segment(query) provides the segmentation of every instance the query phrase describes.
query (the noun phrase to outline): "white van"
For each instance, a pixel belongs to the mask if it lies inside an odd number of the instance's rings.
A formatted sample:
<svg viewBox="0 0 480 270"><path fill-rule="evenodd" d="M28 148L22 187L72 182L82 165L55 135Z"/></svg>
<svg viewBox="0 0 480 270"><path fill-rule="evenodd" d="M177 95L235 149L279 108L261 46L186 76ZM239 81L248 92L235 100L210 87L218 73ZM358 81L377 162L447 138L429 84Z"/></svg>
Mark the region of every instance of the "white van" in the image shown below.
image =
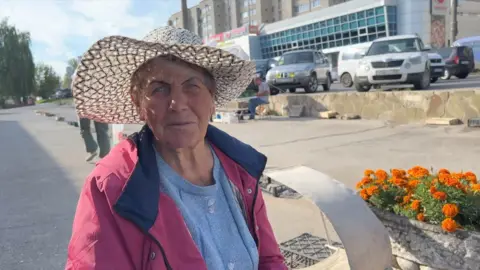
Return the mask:
<svg viewBox="0 0 480 270"><path fill-rule="evenodd" d="M339 52L338 61L338 74L339 80L343 86L349 88L354 84L355 73L358 65L359 60L361 59L363 54L368 50L369 46L361 46L363 47L348 48Z"/></svg>

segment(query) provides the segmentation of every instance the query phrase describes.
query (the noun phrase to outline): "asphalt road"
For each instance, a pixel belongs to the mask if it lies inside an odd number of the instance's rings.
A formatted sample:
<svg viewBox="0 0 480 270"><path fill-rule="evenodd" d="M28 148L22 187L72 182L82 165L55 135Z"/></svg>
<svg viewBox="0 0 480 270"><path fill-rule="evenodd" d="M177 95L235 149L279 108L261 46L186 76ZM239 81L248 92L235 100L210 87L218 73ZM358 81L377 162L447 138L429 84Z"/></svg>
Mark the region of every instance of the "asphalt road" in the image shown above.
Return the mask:
<svg viewBox="0 0 480 270"><path fill-rule="evenodd" d="M450 90L454 89L459 90L473 88L480 88L480 75L474 74L476 75L471 75L465 79L458 79L455 77L449 80L443 80L439 79L436 83L431 84L430 88L427 90ZM331 86L330 92L356 91L354 87L350 88L346 88L338 82L336 82ZM390 90L397 89L395 90L410 89L414 86L411 85L400 85L396 86L385 86L381 89L372 89L369 91L377 91ZM321 85L316 93L320 93L324 91ZM301 89L297 89L297 93L302 93L307 94Z"/></svg>

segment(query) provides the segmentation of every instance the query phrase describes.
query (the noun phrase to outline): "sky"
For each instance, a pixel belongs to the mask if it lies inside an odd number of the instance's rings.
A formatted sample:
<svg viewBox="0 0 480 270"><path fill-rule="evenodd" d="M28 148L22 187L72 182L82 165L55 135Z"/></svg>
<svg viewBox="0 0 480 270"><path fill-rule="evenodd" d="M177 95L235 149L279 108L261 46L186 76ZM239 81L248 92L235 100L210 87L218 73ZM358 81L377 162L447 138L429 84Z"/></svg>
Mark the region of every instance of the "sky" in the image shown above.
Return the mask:
<svg viewBox="0 0 480 270"><path fill-rule="evenodd" d="M64 76L68 59L80 56L92 45L101 38L112 35L121 35L139 39L155 28L166 24L170 15L180 10L180 0L0 0L0 20L8 16L8 22L21 31L30 31L32 42L32 51L36 63L41 62L52 66L59 76ZM199 0L188 0L188 7L198 4Z"/></svg>

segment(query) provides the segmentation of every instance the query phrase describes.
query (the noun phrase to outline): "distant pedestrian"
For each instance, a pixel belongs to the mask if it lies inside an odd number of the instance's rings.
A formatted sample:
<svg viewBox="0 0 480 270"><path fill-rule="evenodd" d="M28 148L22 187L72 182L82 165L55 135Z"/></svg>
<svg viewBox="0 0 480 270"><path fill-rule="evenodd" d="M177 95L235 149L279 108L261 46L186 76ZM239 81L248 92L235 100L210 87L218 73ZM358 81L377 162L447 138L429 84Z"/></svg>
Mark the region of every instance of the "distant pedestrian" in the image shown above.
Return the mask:
<svg viewBox="0 0 480 270"><path fill-rule="evenodd" d="M95 129L97 141L96 143L94 139L91 130L91 120L87 118L80 118L79 123L82 138L83 138L88 156L84 159L88 162L94 159L97 155L101 158L105 157L109 153L110 149L109 126L107 123L103 123L95 121L93 121Z"/></svg>
<svg viewBox="0 0 480 270"><path fill-rule="evenodd" d="M258 88L258 93L257 91L256 97L250 98L248 106L250 114L249 120L253 120L255 117L256 111L256 107L263 104L268 104L269 102L270 89L268 84L261 79L260 77L256 77L254 80L255 84Z"/></svg>

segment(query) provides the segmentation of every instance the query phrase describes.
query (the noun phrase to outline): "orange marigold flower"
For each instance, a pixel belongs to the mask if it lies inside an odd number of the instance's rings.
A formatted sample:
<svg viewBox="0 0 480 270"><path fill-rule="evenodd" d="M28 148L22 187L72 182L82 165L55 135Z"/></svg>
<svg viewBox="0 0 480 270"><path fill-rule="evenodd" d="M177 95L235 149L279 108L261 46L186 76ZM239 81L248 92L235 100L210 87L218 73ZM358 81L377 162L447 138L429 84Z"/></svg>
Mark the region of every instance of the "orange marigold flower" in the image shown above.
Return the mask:
<svg viewBox="0 0 480 270"><path fill-rule="evenodd" d="M362 180L357 183L356 187L357 189L361 189L364 185L368 184L373 180L369 179L371 178L366 177L362 178Z"/></svg>
<svg viewBox="0 0 480 270"><path fill-rule="evenodd" d="M417 214L416 218L418 219L416 220L423 221L421 222L425 221L425 217L424 213L420 213L418 214Z"/></svg>
<svg viewBox="0 0 480 270"><path fill-rule="evenodd" d="M446 193L441 191L436 191L438 192L433 193L433 197L438 200L445 200L447 197Z"/></svg>
<svg viewBox="0 0 480 270"><path fill-rule="evenodd" d="M369 196L371 196L378 193L379 191L379 187L377 186L371 186L367 188L366 191Z"/></svg>
<svg viewBox="0 0 480 270"><path fill-rule="evenodd" d="M458 226L456 222L451 218L447 218L443 220L441 224L443 230L447 231L448 232L455 232L458 228Z"/></svg>
<svg viewBox="0 0 480 270"><path fill-rule="evenodd" d="M407 180L406 180L402 178L398 178L394 177L395 178L391 178L390 181L392 184L400 187L404 187L408 185L408 184Z"/></svg>
<svg viewBox="0 0 480 270"><path fill-rule="evenodd" d="M362 189L359 193L359 195L363 198L361 199L368 200L369 198L369 196L366 190L367 189Z"/></svg>
<svg viewBox="0 0 480 270"><path fill-rule="evenodd" d="M463 173L451 173L451 177L457 180L461 180L461 179L465 178Z"/></svg>
<svg viewBox="0 0 480 270"><path fill-rule="evenodd" d="M442 168L442 170L441 168L438 172L438 174L450 174L450 171L447 169Z"/></svg>
<svg viewBox="0 0 480 270"><path fill-rule="evenodd" d="M413 189L414 188L421 182L418 180L411 180L409 181L408 182L408 187Z"/></svg>
<svg viewBox="0 0 480 270"><path fill-rule="evenodd" d="M376 175L377 180L381 181L385 181L388 177L388 175L386 171L380 169L375 172L375 177Z"/></svg>
<svg viewBox="0 0 480 270"><path fill-rule="evenodd" d="M476 184L477 183L477 179L476 175L472 172L467 172L463 175L465 175L466 180L473 184Z"/></svg>
<svg viewBox="0 0 480 270"><path fill-rule="evenodd" d="M442 213L447 217L452 218L456 216L459 212L458 206L455 204L445 204L442 208Z"/></svg>
<svg viewBox="0 0 480 270"><path fill-rule="evenodd" d="M374 171L370 169L366 169L364 172L364 176L369 177L373 174L374 174Z"/></svg>
<svg viewBox="0 0 480 270"><path fill-rule="evenodd" d="M415 211L419 211L420 207L420 200L413 200L411 204L411 209Z"/></svg>
<svg viewBox="0 0 480 270"><path fill-rule="evenodd" d="M472 191L476 192L480 192L480 184L473 184L471 187Z"/></svg>
<svg viewBox="0 0 480 270"><path fill-rule="evenodd" d="M401 169L392 169L391 171L392 177L397 178L405 178L406 176L406 171Z"/></svg>
<svg viewBox="0 0 480 270"><path fill-rule="evenodd" d="M403 202L404 204L408 204L410 202L411 198L411 194L409 194L403 197Z"/></svg>
<svg viewBox="0 0 480 270"><path fill-rule="evenodd" d="M421 178L425 177L429 175L429 173L428 169L424 168L420 166L416 166L408 170L408 174L413 177L417 178Z"/></svg>
<svg viewBox="0 0 480 270"><path fill-rule="evenodd" d="M430 189L430 193L433 194L436 192L437 192L437 190L435 186L431 186Z"/></svg>
<svg viewBox="0 0 480 270"><path fill-rule="evenodd" d="M389 186L387 185L383 185L382 188L384 191L388 190Z"/></svg>

